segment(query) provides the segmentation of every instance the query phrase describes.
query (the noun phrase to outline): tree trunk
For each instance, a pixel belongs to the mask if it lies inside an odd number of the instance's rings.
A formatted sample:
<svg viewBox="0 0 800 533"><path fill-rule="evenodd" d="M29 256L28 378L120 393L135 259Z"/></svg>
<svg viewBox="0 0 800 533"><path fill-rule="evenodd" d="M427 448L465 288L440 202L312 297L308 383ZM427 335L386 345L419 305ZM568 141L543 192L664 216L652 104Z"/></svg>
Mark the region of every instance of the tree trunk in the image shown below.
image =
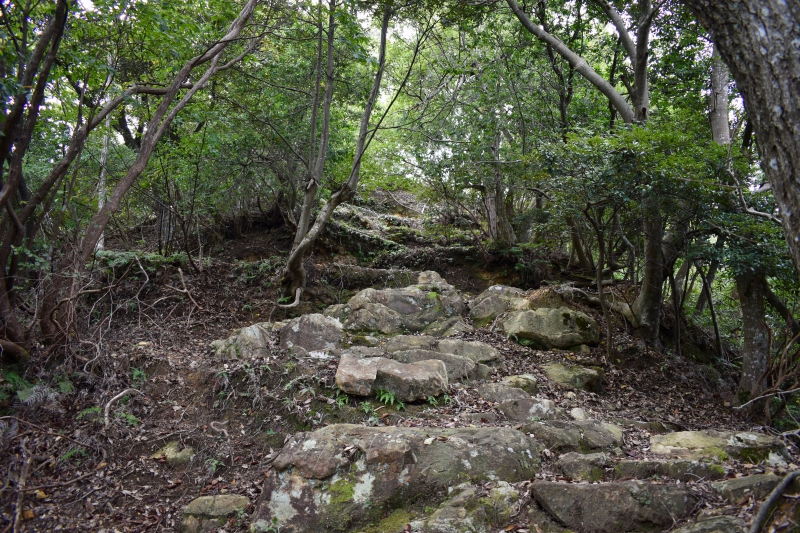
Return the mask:
<svg viewBox="0 0 800 533"><path fill-rule="evenodd" d="M643 211L643 219L645 246L642 285L638 296L633 306L633 312L639 322L636 334L649 344L659 344L659 336L660 314L662 299L662 288L664 280L663 255L662 251L663 223L658 199L650 198L644 200Z"/></svg>
<svg viewBox="0 0 800 533"><path fill-rule="evenodd" d="M743 324L742 328L744 340L741 374L737 399L740 404L758 396L763 388L762 378L767 369L770 346L770 331L766 323L764 302L766 289L762 276L751 273L736 275L736 281L742 313Z"/></svg>
<svg viewBox="0 0 800 533"><path fill-rule="evenodd" d="M800 9L796 1L776 0L741 0L736 2L715 0L683 0L695 13L701 23L708 28L720 54L727 64L743 96L749 119L753 121L762 161L762 169L772 185L774 196L781 212L783 226L796 269L800 274L800 139L800 106L797 99L800 93Z"/></svg>
<svg viewBox="0 0 800 533"><path fill-rule="evenodd" d="M728 93L729 77L727 68L719 54L715 45L712 59L711 78L710 112L709 117L712 133L712 138L717 144L724 145L728 145L731 141L728 115L729 105Z"/></svg>

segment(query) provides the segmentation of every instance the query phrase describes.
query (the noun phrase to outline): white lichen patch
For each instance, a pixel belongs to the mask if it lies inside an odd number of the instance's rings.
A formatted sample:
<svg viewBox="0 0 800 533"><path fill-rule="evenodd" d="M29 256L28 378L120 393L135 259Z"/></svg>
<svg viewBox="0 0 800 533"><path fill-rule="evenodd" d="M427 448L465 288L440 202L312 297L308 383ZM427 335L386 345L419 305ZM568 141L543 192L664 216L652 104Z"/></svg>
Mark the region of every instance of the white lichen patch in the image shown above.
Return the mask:
<svg viewBox="0 0 800 533"><path fill-rule="evenodd" d="M314 448L316 446L317 442L317 441L313 439L309 439L303 443L302 448L303 451L307 451Z"/></svg>
<svg viewBox="0 0 800 533"><path fill-rule="evenodd" d="M363 503L372 499L372 489L375 476L368 472L361 477L359 482L354 485L353 490L353 501L356 503Z"/></svg>

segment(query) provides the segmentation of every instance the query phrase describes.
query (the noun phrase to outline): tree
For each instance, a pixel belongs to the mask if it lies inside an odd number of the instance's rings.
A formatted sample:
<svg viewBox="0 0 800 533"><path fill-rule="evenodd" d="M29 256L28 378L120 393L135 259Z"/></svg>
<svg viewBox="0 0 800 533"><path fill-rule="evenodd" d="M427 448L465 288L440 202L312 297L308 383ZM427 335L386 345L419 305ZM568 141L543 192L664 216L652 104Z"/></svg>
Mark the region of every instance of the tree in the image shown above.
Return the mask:
<svg viewBox="0 0 800 533"><path fill-rule="evenodd" d="M800 275L800 140L800 45L800 10L796 2L777 0L743 0L739 1L683 0L695 13L699 21L710 31L712 39L729 68L743 96L749 119L753 122L764 172L772 185L776 201L780 209L781 219L796 270Z"/></svg>

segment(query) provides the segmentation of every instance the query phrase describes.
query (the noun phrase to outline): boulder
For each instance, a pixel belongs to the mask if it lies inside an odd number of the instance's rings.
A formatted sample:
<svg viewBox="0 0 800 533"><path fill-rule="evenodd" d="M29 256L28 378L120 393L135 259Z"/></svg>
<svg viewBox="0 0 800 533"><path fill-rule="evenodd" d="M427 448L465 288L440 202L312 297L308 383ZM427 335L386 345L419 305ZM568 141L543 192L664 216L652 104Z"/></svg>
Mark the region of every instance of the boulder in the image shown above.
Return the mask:
<svg viewBox="0 0 800 533"><path fill-rule="evenodd" d="M346 424L339 424L291 437L274 461L268 474L254 514L253 531L268 531L270 527L279 528L282 533L342 531L356 531L365 524L376 523L403 503L423 497L432 505L438 504L449 488L463 482L474 483L501 480L511 483L529 479L538 471L541 445L521 432L508 428L461 428L447 429L425 428L368 427Z"/></svg>
<svg viewBox="0 0 800 533"><path fill-rule="evenodd" d="M523 374L519 375L513 375L504 377L500 382L509 386L519 388L530 394L536 394L539 390L537 379L536 377L530 374Z"/></svg>
<svg viewBox="0 0 800 533"><path fill-rule="evenodd" d="M699 520L695 523L683 526L673 530L672 533L744 533L745 529L744 525L738 517L732 516L718 516Z"/></svg>
<svg viewBox="0 0 800 533"><path fill-rule="evenodd" d="M358 308L352 309L348 309L344 314L344 328L349 331L354 332L375 332L389 335L400 332L403 327L403 321L401 315L397 312L383 305L366 302L362 302Z"/></svg>
<svg viewBox="0 0 800 533"><path fill-rule="evenodd" d="M657 477L678 480L684 482L706 480L714 480L724 478L727 471L719 465L704 461L675 460L661 461L623 460L616 464L614 469L615 479L644 479Z"/></svg>
<svg viewBox="0 0 800 533"><path fill-rule="evenodd" d="M486 400L492 402L503 402L511 400L531 398L530 394L519 388L512 387L504 383L487 383L478 388L478 393Z"/></svg>
<svg viewBox="0 0 800 533"><path fill-rule="evenodd" d="M335 381L337 385L344 393L359 396L371 396L374 392L374 383L377 377L377 371L382 359L378 357L370 358L364 358L348 353L346 353L341 356L335 377Z"/></svg>
<svg viewBox="0 0 800 533"><path fill-rule="evenodd" d="M635 481L600 484L571 484L537 481L531 485L532 496L541 507L571 530L588 531L599 533L618 533L659 530L690 514L697 499L685 485L658 485Z"/></svg>
<svg viewBox="0 0 800 533"><path fill-rule="evenodd" d="M269 322L253 324L247 327L236 330L227 339L212 341L211 346L214 351L215 356L225 358L242 358L247 359L255 357L261 357L269 355L270 351L270 337L275 325Z"/></svg>
<svg viewBox="0 0 800 533"><path fill-rule="evenodd" d="M573 420L580 421L591 419L589 416L584 409L580 408L574 408L569 411L570 416Z"/></svg>
<svg viewBox="0 0 800 533"><path fill-rule="evenodd" d="M426 334L442 337L450 337L462 333L472 332L476 329L471 325L467 323L459 316L451 316L453 317L443 318L438 320L430 324L425 330Z"/></svg>
<svg viewBox="0 0 800 533"><path fill-rule="evenodd" d="M520 310L529 309L530 303L525 297L526 293L519 289L501 285L495 285L485 290L470 302L470 316L475 324L481 327L487 325L497 317L510 310Z"/></svg>
<svg viewBox="0 0 800 533"><path fill-rule="evenodd" d="M490 533L500 526L508 522L516 509L515 505L519 502L519 493L505 481L494 482L483 488L489 490L480 496L475 486L464 484L454 488L453 492L455 496L441 505L427 520L411 523L412 529L419 530L425 533L450 533L454 532L485 533Z"/></svg>
<svg viewBox="0 0 800 533"><path fill-rule="evenodd" d="M773 474L758 474L756 475L746 476L712 483L712 488L721 496L733 504L737 504L747 497L751 496L756 500L764 500L780 482L783 479Z"/></svg>
<svg viewBox="0 0 800 533"><path fill-rule="evenodd" d="M598 481L604 476L604 468L610 464L608 457L603 453L582 454L574 452L563 454L556 462L556 466L562 474L574 481Z"/></svg>
<svg viewBox="0 0 800 533"><path fill-rule="evenodd" d="M576 452L587 453L598 451L613 451L621 447L623 443L623 429L613 424L592 420L583 421L548 421L523 425L523 431L531 434L551 451L558 453Z"/></svg>
<svg viewBox="0 0 800 533"><path fill-rule="evenodd" d="M386 357L406 364L430 360L438 360L444 363L447 370L448 380L453 381L475 376L476 364L469 358L457 355L427 350L418 349L416 350L400 351L388 354Z"/></svg>
<svg viewBox="0 0 800 533"><path fill-rule="evenodd" d="M496 362L500 359L500 354L498 350L487 343L476 341L452 340L440 340L436 346L437 351L468 357L476 363L480 363L484 364Z"/></svg>
<svg viewBox="0 0 800 533"><path fill-rule="evenodd" d="M402 402L411 402L441 395L447 391L449 386L447 369L442 361L436 360L425 360L407 364L388 359L380 358L381 362L378 368L374 388L375 392L380 389L389 391L394 394L396 399Z"/></svg>
<svg viewBox="0 0 800 533"><path fill-rule="evenodd" d="M343 326L338 319L316 313L304 315L291 320L279 330L280 348L291 350L298 347L305 349L308 353L319 352L327 353L342 347L343 333Z"/></svg>
<svg viewBox="0 0 800 533"><path fill-rule="evenodd" d="M426 284L397 289L364 289L351 298L346 305L336 311L344 318L344 328L350 331L379 331L386 334L396 333L403 329L414 332L423 331L431 324L439 320L454 316L460 316L464 309L464 304L460 294L447 284Z"/></svg>
<svg viewBox="0 0 800 533"><path fill-rule="evenodd" d="M397 335L388 339L384 347L386 352L393 352L413 350L428 350L435 351L439 341L435 338L427 335Z"/></svg>
<svg viewBox="0 0 800 533"><path fill-rule="evenodd" d="M224 494L213 496L205 496L194 499L184 509L183 517L180 529L181 533L208 533L215 532L225 525L229 516L243 514L245 509L250 503L247 496Z"/></svg>
<svg viewBox="0 0 800 533"><path fill-rule="evenodd" d="M725 461L731 458L757 464L763 461L769 462L781 462L787 455L786 448L779 439L764 434L748 432L733 432L709 430L701 431L684 431L650 436L651 452L658 455L697 460L706 458L719 462Z"/></svg>
<svg viewBox="0 0 800 533"><path fill-rule="evenodd" d="M507 400L501 403L498 408L509 420L517 422L532 422L540 420L552 420L558 417L559 413L555 405L551 400L534 398L529 397L527 398Z"/></svg>
<svg viewBox="0 0 800 533"><path fill-rule="evenodd" d="M193 447L182 447L178 441L171 441L150 456L150 458L159 460L164 459L166 464L171 467L176 468L184 466L190 462L195 453Z"/></svg>
<svg viewBox="0 0 800 533"><path fill-rule="evenodd" d="M370 357L362 358L349 352L341 356L335 379L337 386L345 393L360 396L370 396L380 389L386 390L394 394L396 399L402 402L409 402L426 399L430 396L437 396L447 391L449 387L447 370L444 363L438 360L424 360L406 364L382 357Z"/></svg>
<svg viewBox="0 0 800 533"><path fill-rule="evenodd" d="M501 328L508 337L514 337L519 341L538 349L561 348L565 349L579 344L596 345L599 341L599 328L594 319L581 312L562 307L563 308L545 308L507 313L500 321Z"/></svg>
<svg viewBox="0 0 800 533"><path fill-rule="evenodd" d="M576 390L583 390L593 392L598 392L601 388L602 372L595 369L580 366L566 365L557 363L544 366L544 370L547 377L553 381L566 388Z"/></svg>

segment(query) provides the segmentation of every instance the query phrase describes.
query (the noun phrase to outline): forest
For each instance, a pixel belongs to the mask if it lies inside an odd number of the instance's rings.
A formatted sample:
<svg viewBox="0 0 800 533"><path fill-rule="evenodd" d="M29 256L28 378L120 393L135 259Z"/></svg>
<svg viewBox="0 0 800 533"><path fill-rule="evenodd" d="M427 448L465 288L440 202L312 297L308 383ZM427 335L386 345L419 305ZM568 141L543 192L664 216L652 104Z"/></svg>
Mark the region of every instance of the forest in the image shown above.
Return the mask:
<svg viewBox="0 0 800 533"><path fill-rule="evenodd" d="M800 531L800 283L800 6L783 0L457 0L440 2L388 0L0 0L0 473L0 529L8 531L345 532L728 532Z"/></svg>

